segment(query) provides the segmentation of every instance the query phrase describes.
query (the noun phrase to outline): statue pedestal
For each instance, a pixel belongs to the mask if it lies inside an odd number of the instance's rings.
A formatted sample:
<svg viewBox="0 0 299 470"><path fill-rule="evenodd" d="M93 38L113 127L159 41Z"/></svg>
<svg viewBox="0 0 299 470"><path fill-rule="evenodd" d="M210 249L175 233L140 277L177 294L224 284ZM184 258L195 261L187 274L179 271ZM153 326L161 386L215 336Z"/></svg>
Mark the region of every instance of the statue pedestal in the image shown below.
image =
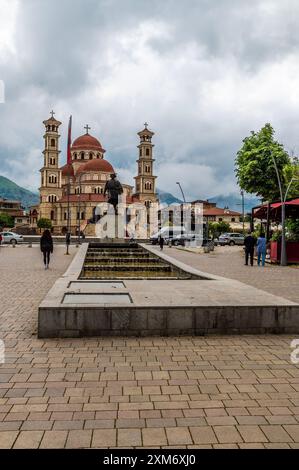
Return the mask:
<svg viewBox="0 0 299 470"><path fill-rule="evenodd" d="M124 219L122 215L116 215L112 213L108 213L99 220L95 225L95 236L105 242L106 241L110 243L124 243L125 239L124 237L126 232L125 231Z"/></svg>

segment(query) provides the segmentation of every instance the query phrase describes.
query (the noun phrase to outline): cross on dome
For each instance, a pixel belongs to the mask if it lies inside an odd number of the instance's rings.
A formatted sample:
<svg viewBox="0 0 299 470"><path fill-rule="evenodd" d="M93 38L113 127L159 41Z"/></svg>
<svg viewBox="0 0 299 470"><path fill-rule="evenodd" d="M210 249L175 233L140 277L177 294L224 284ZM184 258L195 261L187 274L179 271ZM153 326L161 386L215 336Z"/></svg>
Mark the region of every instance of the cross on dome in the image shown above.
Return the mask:
<svg viewBox="0 0 299 470"><path fill-rule="evenodd" d="M86 134L89 134L89 132L88 132L91 128L88 124L83 128L86 129Z"/></svg>
<svg viewBox="0 0 299 470"><path fill-rule="evenodd" d="M146 130L148 126L148 123L146 122L144 124Z"/></svg>
<svg viewBox="0 0 299 470"><path fill-rule="evenodd" d="M52 118L54 118L54 116L56 113L52 110L50 113Z"/></svg>

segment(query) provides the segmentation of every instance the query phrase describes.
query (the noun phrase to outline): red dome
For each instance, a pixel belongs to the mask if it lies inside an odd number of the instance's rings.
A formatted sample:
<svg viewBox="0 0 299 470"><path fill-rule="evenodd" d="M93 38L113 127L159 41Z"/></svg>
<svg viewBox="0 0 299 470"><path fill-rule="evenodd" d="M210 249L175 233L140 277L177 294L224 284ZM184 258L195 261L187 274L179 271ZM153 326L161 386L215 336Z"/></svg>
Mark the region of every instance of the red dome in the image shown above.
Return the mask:
<svg viewBox="0 0 299 470"><path fill-rule="evenodd" d="M72 165L69 165L67 164L62 167L61 168L62 172L62 176L69 176L73 177L74 175L74 170Z"/></svg>
<svg viewBox="0 0 299 470"><path fill-rule="evenodd" d="M106 152L105 151L102 147L101 143L94 137L88 134L86 134L81 136L76 139L75 140L72 145L72 150L97 150L102 152Z"/></svg>
<svg viewBox="0 0 299 470"><path fill-rule="evenodd" d="M114 170L112 166L107 160L101 159L93 159L84 164L80 166L77 172L77 173L86 172L101 172L114 173Z"/></svg>

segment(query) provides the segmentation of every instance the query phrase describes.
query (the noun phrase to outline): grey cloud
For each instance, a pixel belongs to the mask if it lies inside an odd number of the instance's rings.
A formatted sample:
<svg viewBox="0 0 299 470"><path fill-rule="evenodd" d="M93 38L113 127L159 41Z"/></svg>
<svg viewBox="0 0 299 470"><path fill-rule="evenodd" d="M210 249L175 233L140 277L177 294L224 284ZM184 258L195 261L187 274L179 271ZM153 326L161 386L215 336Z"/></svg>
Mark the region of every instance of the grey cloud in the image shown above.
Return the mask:
<svg viewBox="0 0 299 470"><path fill-rule="evenodd" d="M235 184L233 169L235 155L245 135L270 120L278 130L278 136L291 147L296 147L299 100L296 85L299 68L298 54L299 36L299 4L294 0L220 0L151 0L28 0L19 2L15 38L16 54L0 55L0 78L6 81L6 104L0 104L0 171L23 184L39 186L39 168L38 149L42 150L43 121L54 106L57 118L63 121L61 147L63 160L65 155L67 119L71 113L74 119L74 137L84 132L82 126L87 122L92 126L92 133L99 137L107 151L107 158L127 176L135 173L138 140L136 133L147 119L155 132L156 174L161 173L159 185L172 190L173 183L168 175L174 180L182 174L187 182L194 184L190 163L198 173L198 198L204 193L211 197L207 181L216 192L229 191ZM23 173L26 167L33 175L26 179Z"/></svg>

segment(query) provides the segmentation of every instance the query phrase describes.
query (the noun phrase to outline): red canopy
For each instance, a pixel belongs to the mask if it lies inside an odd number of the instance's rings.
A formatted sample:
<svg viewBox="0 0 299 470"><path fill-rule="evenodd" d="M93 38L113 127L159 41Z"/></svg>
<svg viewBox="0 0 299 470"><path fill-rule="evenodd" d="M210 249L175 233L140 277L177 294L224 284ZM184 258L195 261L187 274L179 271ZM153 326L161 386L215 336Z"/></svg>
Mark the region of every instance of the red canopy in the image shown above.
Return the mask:
<svg viewBox="0 0 299 470"><path fill-rule="evenodd" d="M275 220L276 220L280 219L281 213L280 209L279 212L277 209L281 208L282 204L281 202L270 203L270 219ZM254 217L256 218L263 219L267 219L267 214L268 206L267 204L258 207L254 209ZM294 210L297 211L297 208L293 207L295 206L299 206L299 198L294 198L296 199L289 200L285 202L286 207L287 206L291 206L289 210L293 213L293 209L292 212L291 210L292 205Z"/></svg>

